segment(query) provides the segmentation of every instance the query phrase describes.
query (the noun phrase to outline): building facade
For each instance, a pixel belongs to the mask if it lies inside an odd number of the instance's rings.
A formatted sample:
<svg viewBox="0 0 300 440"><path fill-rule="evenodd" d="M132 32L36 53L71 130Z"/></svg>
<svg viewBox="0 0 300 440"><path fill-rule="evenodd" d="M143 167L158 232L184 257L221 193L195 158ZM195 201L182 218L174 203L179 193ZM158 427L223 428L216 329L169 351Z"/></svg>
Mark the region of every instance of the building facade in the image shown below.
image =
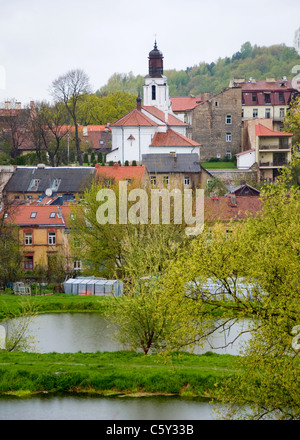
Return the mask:
<svg viewBox="0 0 300 440"><path fill-rule="evenodd" d="M222 159L227 158L229 159L241 151L241 138L242 120L241 116L242 100L241 88L236 87L225 89L220 93L201 103L194 108L192 112L192 123L191 136L193 140L201 144L200 151L201 162L214 158Z"/></svg>

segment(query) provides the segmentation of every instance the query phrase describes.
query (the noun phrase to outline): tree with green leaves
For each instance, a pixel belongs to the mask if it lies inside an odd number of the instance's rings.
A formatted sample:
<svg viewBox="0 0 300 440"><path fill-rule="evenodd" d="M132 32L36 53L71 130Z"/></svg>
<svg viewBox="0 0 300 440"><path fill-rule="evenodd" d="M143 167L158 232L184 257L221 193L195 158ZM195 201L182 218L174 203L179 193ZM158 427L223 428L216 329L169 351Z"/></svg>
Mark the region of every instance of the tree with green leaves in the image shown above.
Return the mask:
<svg viewBox="0 0 300 440"><path fill-rule="evenodd" d="M242 223L236 223L232 228L232 233L229 237L221 226L216 225L212 237L208 238L205 233L195 238L187 249L183 249L182 255L172 263L163 283L163 288L179 304L185 299L194 305L193 316L200 324L199 342L222 327L229 329L237 320L250 319L250 340L242 349L241 365L243 373L234 379L224 382L224 386L216 391L216 395L225 402L232 404L229 411L235 411L239 416L249 418L258 418L276 417L282 419L300 419L299 379L300 352L295 343L299 334L298 327L300 323L300 285L299 281L300 265L300 198L299 187L287 187L284 176L274 185L268 185L262 192L263 207L260 213L254 217L250 216ZM216 313L220 318L217 326L210 325Z"/></svg>

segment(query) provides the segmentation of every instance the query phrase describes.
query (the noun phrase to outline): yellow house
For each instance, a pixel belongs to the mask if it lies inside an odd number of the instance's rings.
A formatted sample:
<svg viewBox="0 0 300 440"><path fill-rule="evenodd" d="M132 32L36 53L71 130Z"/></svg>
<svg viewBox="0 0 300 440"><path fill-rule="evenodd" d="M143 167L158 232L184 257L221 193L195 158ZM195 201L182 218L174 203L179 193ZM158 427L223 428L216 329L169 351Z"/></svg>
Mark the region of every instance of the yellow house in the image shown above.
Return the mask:
<svg viewBox="0 0 300 440"><path fill-rule="evenodd" d="M69 247L66 232L66 218L68 206L38 205L33 204L31 205L24 205L14 206L12 210L5 214L7 221L19 227L19 235L23 260L23 269L29 271L34 269L38 264L48 269L51 260L63 255L65 270L71 270L73 263L70 256Z"/></svg>

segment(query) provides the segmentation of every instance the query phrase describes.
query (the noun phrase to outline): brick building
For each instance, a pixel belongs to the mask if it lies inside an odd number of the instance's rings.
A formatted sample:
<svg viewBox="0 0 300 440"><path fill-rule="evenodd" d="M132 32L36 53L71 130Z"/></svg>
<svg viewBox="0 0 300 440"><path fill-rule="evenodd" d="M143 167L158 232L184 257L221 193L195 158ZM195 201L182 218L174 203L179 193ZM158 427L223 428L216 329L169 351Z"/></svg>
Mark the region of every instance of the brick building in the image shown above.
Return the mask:
<svg viewBox="0 0 300 440"><path fill-rule="evenodd" d="M192 137L193 140L201 144L200 151L200 156L201 162L214 158L224 159L225 157L230 158L241 151L241 137L242 119L241 115L242 103L242 99L241 88L236 87L223 89L222 92L201 103L193 109Z"/></svg>

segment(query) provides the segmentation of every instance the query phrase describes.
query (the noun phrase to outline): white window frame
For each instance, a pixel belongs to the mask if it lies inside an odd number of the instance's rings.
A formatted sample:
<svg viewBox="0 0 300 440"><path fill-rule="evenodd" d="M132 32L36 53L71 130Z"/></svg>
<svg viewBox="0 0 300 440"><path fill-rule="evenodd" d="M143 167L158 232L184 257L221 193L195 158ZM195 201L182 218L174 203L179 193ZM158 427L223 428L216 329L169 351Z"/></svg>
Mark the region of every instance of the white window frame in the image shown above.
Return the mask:
<svg viewBox="0 0 300 440"><path fill-rule="evenodd" d="M231 132L227 132L226 135L226 142L232 142L232 133Z"/></svg>
<svg viewBox="0 0 300 440"><path fill-rule="evenodd" d="M48 244L51 245L56 245L56 232L48 232Z"/></svg>
<svg viewBox="0 0 300 440"><path fill-rule="evenodd" d="M253 110L253 118L257 118L258 116L258 110L259 109L255 108Z"/></svg>
<svg viewBox="0 0 300 440"><path fill-rule="evenodd" d="M24 235L24 241L25 245L32 245L33 243L33 236L32 232L25 232Z"/></svg>
<svg viewBox="0 0 300 440"><path fill-rule="evenodd" d="M184 185L186 186L190 185L190 177L189 176L185 176L184 179Z"/></svg>
<svg viewBox="0 0 300 440"><path fill-rule="evenodd" d="M232 123L232 116L231 114L227 114L225 118L225 124L227 125L231 125Z"/></svg>
<svg viewBox="0 0 300 440"><path fill-rule="evenodd" d="M82 265L81 260L75 260L73 264L73 269L76 270L80 270L82 269Z"/></svg>
<svg viewBox="0 0 300 440"><path fill-rule="evenodd" d="M150 182L152 186L155 186L156 184L156 176L155 175L153 176L154 175L150 176Z"/></svg>

